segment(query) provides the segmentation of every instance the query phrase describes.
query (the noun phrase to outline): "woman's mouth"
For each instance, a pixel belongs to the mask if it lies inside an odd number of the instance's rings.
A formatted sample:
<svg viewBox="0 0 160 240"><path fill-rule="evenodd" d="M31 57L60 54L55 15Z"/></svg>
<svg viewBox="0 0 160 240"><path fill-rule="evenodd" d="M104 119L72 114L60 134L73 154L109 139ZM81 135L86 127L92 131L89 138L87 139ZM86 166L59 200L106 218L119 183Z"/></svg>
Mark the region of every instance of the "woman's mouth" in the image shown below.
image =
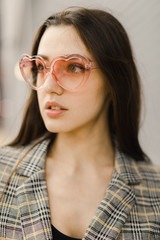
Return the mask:
<svg viewBox="0 0 160 240"><path fill-rule="evenodd" d="M51 106L50 109L55 110L63 110L59 107L57 106Z"/></svg>
<svg viewBox="0 0 160 240"><path fill-rule="evenodd" d="M65 113L68 109L67 109L58 103L57 102L49 101L48 101L45 106L45 110L48 117L58 117Z"/></svg>

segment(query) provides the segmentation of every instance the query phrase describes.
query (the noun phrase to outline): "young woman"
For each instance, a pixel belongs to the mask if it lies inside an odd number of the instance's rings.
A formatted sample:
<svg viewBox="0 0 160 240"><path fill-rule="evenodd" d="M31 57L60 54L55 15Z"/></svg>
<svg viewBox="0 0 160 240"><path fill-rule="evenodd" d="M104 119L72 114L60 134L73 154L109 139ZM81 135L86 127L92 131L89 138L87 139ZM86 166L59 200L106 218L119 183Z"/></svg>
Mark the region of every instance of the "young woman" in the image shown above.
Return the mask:
<svg viewBox="0 0 160 240"><path fill-rule="evenodd" d="M0 216L0 239L26 239L30 240L37 239L84 239L89 240L98 239L139 240L160 239L160 173L146 156L140 147L138 139L140 108L140 87L139 78L132 54L130 43L124 28L111 14L98 10L79 8L70 8L48 18L39 29L34 41L31 55L24 55L20 61L21 73L32 89L20 131L15 140L8 146L1 148L0 159L0 191L1 195Z"/></svg>

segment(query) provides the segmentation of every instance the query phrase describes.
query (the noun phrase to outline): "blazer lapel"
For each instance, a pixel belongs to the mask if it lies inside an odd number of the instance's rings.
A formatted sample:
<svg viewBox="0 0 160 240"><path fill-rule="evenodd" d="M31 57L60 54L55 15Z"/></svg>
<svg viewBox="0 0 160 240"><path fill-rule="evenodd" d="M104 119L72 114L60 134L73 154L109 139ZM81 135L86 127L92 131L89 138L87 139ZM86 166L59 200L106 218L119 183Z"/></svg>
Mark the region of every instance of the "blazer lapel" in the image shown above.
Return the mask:
<svg viewBox="0 0 160 240"><path fill-rule="evenodd" d="M48 196L44 169L45 159L49 140L45 140L35 146L26 156L22 162L17 172L18 175L28 176L28 179L23 182L17 190L17 200L23 229L24 239L30 239L28 240L39 239L43 240L47 239L52 240L51 223ZM104 198L99 205L93 218L83 238L88 240L101 239L106 240L117 239L119 234L129 215L135 203L135 195L131 185L139 184L141 180L141 176L136 168L134 161L127 156L117 151L116 153L115 170L111 182L108 187Z"/></svg>
<svg viewBox="0 0 160 240"><path fill-rule="evenodd" d="M31 150L26 156L17 171L17 175L26 176L29 178L23 182L18 188L16 193L20 215L23 231L23 238L31 240L36 239L46 240L47 239L52 240L51 223L49 206L47 188L45 177L44 166L47 149L48 143L49 145L49 140L45 140L38 144L33 148Z"/></svg>
<svg viewBox="0 0 160 240"><path fill-rule="evenodd" d="M135 195L131 185L139 184L140 180L141 182L140 176L137 171L133 160L129 158L123 154L117 151L116 153L116 157L115 170L113 175L112 180L107 189L106 194L104 198L99 205L97 210L83 238L89 240L97 239L110 240L117 239L120 232L122 228L125 223L130 212L135 203Z"/></svg>
<svg viewBox="0 0 160 240"><path fill-rule="evenodd" d="M48 200L48 196L44 170L42 170L34 174L19 187L17 193L18 204L20 213L20 219L21 219L24 236L24 239L42 239L40 240L52 239L50 213Z"/></svg>

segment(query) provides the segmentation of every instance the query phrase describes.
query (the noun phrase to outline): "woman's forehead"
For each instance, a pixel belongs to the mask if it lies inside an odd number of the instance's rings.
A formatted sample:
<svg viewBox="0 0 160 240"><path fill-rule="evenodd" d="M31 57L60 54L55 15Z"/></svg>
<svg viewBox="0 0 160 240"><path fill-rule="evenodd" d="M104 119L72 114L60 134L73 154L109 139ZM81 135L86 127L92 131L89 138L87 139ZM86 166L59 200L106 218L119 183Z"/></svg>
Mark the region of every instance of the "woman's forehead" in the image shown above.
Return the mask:
<svg viewBox="0 0 160 240"><path fill-rule="evenodd" d="M79 54L85 56L89 58L93 58L92 57L87 48L82 40L74 27L69 25L60 25L58 26L50 26L44 33L40 41L40 43L38 49L38 54L54 58L55 57L63 55Z"/></svg>

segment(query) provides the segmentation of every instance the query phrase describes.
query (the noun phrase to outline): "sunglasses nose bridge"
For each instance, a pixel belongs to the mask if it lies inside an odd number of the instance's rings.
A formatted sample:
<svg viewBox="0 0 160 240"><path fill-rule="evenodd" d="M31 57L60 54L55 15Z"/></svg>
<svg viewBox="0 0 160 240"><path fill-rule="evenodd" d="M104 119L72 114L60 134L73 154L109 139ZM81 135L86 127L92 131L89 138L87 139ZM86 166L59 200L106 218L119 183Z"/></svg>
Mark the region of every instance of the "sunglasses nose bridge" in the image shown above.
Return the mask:
<svg viewBox="0 0 160 240"><path fill-rule="evenodd" d="M56 75L54 71L54 66L53 68L54 64L53 64L49 67L45 67L45 72L46 70L45 77L45 82L48 81L48 78L51 78L52 82L53 82L53 81L57 83L56 79Z"/></svg>
<svg viewBox="0 0 160 240"><path fill-rule="evenodd" d="M50 68L45 69L47 70L45 76L45 82L51 81L54 82L52 81L56 82L55 76L53 72L51 72Z"/></svg>
<svg viewBox="0 0 160 240"><path fill-rule="evenodd" d="M49 73L51 73L51 67L46 67L45 69L47 73L46 75Z"/></svg>
<svg viewBox="0 0 160 240"><path fill-rule="evenodd" d="M60 95L61 90L62 92L62 87L60 86L59 85L56 79L56 77L54 73L55 72L47 71L46 75L45 76L45 81L43 87L45 87L47 91L57 91Z"/></svg>
<svg viewBox="0 0 160 240"><path fill-rule="evenodd" d="M46 74L46 76L49 72L52 76L53 74L55 78L54 65L54 64L53 62L50 66L50 67L45 66L47 67L45 67Z"/></svg>

